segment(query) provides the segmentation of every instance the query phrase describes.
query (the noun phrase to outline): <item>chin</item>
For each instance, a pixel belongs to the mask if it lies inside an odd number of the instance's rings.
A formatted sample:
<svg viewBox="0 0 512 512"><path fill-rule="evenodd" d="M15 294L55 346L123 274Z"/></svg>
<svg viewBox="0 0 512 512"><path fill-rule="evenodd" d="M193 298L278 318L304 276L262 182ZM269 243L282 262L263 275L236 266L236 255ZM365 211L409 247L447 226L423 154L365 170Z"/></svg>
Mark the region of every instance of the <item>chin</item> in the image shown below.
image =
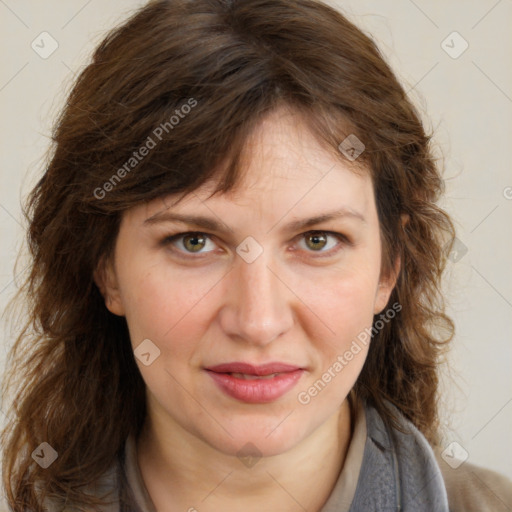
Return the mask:
<svg viewBox="0 0 512 512"><path fill-rule="evenodd" d="M250 464L246 463L246 459L253 460L263 457L270 457L279 455L290 451L295 445L299 443L300 439L292 439L288 436L285 441L281 438L272 440L263 436L246 436L240 438L230 439L214 446L217 450L227 455L239 457L241 462L249 466Z"/></svg>
<svg viewBox="0 0 512 512"><path fill-rule="evenodd" d="M267 457L279 455L292 449L306 437L308 433L304 428L298 429L296 425L296 419L284 419L280 417L272 420L260 421L254 419L248 420L247 424L239 424L235 426L233 422L225 426L226 430L220 429L219 437L211 437L212 432L203 433L203 440L217 450L227 455L241 457ZM259 428L255 428L255 424L260 424ZM289 426L284 424L289 421Z"/></svg>

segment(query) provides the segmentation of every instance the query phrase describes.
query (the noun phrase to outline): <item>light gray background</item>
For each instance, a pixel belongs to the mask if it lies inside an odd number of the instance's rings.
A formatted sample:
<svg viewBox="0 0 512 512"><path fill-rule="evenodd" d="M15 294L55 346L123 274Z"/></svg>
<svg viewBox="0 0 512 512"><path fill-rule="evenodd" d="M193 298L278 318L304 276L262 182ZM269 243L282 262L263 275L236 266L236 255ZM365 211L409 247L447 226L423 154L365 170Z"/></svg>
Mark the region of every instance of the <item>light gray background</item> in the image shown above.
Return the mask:
<svg viewBox="0 0 512 512"><path fill-rule="evenodd" d="M443 402L444 446L456 440L469 456L468 461L489 467L512 477L512 270L512 181L511 162L512 126L511 0L450 1L402 0L330 0L331 4L338 7L364 30L373 35L424 116L428 128L435 128L436 153L444 160L447 192L442 204L454 218L460 243L447 271L445 286L450 313L456 322L457 331L450 356L451 372L445 370ZM2 310L16 289L13 264L23 240L25 226L20 214L20 202L40 175L52 124L75 75L87 61L93 48L100 42L104 33L145 2L134 0L45 0L0 0L0 32L2 36L0 80L1 127L0 204L1 249L0 254L0 306ZM58 43L58 49L45 60L30 47L33 40L40 43L42 31L48 32ZM5 329L0 351L0 365L14 335ZM444 49L457 54L465 43L456 36L446 37L456 30L470 46L457 58L452 58ZM26 267L23 259L17 271L19 278Z"/></svg>

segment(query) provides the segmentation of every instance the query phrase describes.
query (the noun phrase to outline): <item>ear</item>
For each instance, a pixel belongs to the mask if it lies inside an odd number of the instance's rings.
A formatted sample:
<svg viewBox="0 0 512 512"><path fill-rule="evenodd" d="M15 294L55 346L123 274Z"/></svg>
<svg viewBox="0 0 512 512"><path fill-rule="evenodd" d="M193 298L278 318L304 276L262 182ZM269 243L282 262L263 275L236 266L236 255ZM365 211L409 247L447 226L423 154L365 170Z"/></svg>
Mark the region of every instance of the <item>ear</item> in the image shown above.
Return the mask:
<svg viewBox="0 0 512 512"><path fill-rule="evenodd" d="M391 294L395 286L400 271L401 265L401 261L399 255L395 260L394 267L388 276L381 277L378 286L375 300L374 311L374 315L381 313L384 309L388 303Z"/></svg>
<svg viewBox="0 0 512 512"><path fill-rule="evenodd" d="M112 260L110 258L106 259L102 259L98 264L93 274L93 278L101 293L105 301L105 305L110 312L119 316L124 316L125 312L122 302L118 284L118 280Z"/></svg>
<svg viewBox="0 0 512 512"><path fill-rule="evenodd" d="M401 261L400 256L397 256L395 260L393 269L387 276L383 276L380 278L375 300L374 313L375 315L381 313L387 305L391 294L396 284L401 268ZM409 221L409 215L405 213L401 215L402 230Z"/></svg>

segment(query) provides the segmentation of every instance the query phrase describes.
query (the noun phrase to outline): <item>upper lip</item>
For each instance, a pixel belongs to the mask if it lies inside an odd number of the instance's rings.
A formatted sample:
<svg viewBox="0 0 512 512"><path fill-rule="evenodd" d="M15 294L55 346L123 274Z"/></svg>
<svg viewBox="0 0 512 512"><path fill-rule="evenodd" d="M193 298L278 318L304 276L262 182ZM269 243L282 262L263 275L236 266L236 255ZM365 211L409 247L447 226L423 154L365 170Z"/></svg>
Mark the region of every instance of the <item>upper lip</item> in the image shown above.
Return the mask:
<svg viewBox="0 0 512 512"><path fill-rule="evenodd" d="M262 376L278 373L286 373L295 371L301 369L301 368L297 366L279 362L272 362L260 365L255 365L242 362L230 362L208 367L205 369L218 373L240 373L249 375Z"/></svg>

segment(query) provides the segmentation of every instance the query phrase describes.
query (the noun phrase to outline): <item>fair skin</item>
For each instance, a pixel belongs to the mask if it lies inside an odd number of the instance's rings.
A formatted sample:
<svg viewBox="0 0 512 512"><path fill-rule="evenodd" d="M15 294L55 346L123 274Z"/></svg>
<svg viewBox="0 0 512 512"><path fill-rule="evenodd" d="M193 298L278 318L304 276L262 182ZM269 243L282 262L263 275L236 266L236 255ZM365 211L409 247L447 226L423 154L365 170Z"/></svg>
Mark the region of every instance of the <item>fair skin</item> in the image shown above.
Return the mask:
<svg viewBox="0 0 512 512"><path fill-rule="evenodd" d="M363 366L368 348L362 350L307 404L300 403L297 396L312 386L365 328L371 328L373 316L384 310L397 279L380 274L382 250L373 188L369 174L358 175L349 169L350 162L337 158L316 142L298 114L280 108L264 118L247 144L246 179L239 190L207 198L213 184L206 184L175 205L175 196L159 199L124 212L113 259L95 275L110 312L126 317L134 350L146 338L159 348L161 354L148 366L135 359L146 384L148 416L137 445L139 466L148 491L158 511L196 510L203 512L240 510L319 511L329 495L341 471L350 439L350 408L346 399ZM269 403L247 403L227 395L213 382L205 367L235 361L257 364L279 361L304 368L294 388ZM221 223L218 230L161 219L162 214L202 215ZM305 228L290 227L290 223L343 209L358 213L327 220ZM249 264L235 249L250 235L264 251ZM262 457L253 465L246 465L237 454L250 441ZM208 236L187 242L183 237L165 245L160 243L166 237L190 231ZM343 234L348 242L328 232ZM191 250L199 242L199 253Z"/></svg>

